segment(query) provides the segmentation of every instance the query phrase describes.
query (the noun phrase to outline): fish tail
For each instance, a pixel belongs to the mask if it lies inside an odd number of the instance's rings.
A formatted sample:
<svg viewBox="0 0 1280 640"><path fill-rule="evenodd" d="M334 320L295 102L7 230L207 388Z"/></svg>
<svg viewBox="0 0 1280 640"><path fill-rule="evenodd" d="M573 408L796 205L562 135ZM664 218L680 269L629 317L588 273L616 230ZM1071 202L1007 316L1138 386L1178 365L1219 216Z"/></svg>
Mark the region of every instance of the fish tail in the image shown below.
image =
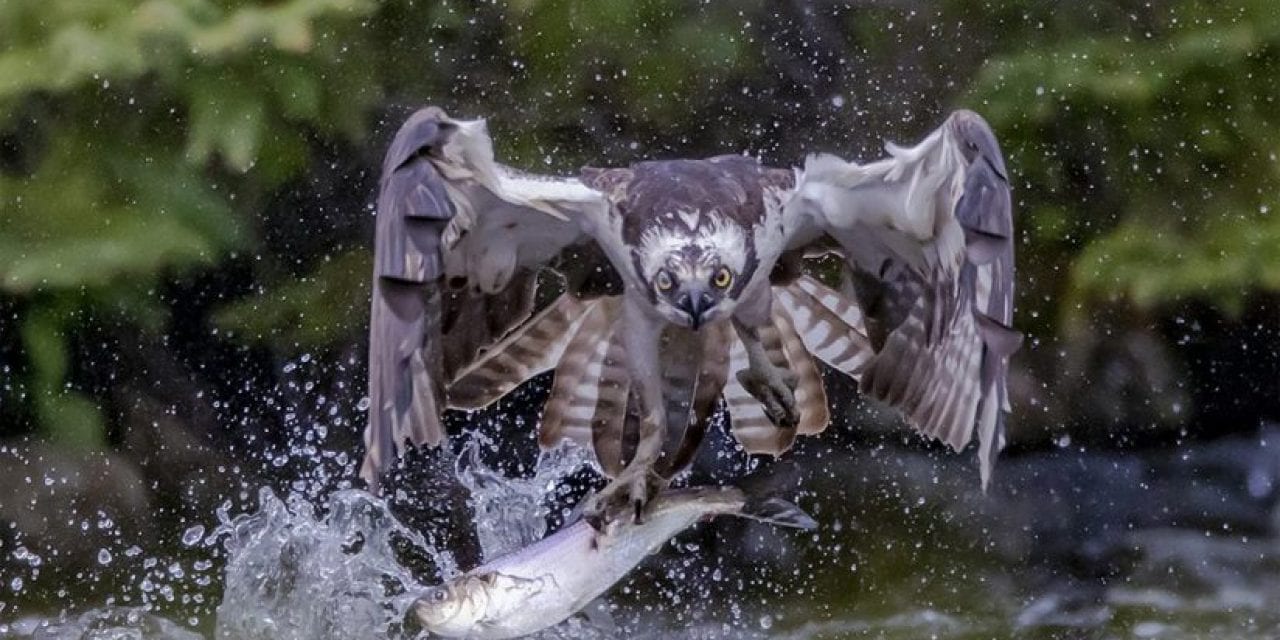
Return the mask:
<svg viewBox="0 0 1280 640"><path fill-rule="evenodd" d="M806 530L812 530L817 528L818 524L814 519L799 507L793 503L778 497L768 497L760 499L747 498L737 515L769 524Z"/></svg>
<svg viewBox="0 0 1280 640"><path fill-rule="evenodd" d="M799 487L800 477L798 470L794 465L787 463L780 463L769 466L766 470L748 475L737 482L738 488L744 496L744 500L736 515L775 525L807 530L817 529L817 523L813 518L794 503L780 496L785 493L791 493Z"/></svg>

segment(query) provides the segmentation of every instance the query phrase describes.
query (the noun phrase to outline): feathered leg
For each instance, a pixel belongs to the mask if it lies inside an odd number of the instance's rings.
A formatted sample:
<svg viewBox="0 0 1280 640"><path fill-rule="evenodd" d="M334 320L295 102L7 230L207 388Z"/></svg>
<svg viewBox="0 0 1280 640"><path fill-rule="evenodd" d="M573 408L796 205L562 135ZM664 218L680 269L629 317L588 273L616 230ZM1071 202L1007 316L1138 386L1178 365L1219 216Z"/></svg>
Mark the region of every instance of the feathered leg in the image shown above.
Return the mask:
<svg viewBox="0 0 1280 640"><path fill-rule="evenodd" d="M619 517L629 515L637 521L641 520L648 503L668 482L653 470L666 440L667 424L660 364L660 342L663 323L656 321L628 296L623 322L628 323L622 334L633 386L640 404L639 440L633 457L616 477L598 493L593 496L585 507L584 516L598 528Z"/></svg>
<svg viewBox="0 0 1280 640"><path fill-rule="evenodd" d="M771 311L772 293L767 289L743 302L733 317L733 325L746 350L748 358L748 368L737 373L737 378L742 387L762 404L766 414L776 426L791 429L796 427L800 417L795 397L798 378L793 372L785 368L785 359L780 344L771 349L763 342L762 331L772 320ZM770 356L772 350L783 362L775 362Z"/></svg>

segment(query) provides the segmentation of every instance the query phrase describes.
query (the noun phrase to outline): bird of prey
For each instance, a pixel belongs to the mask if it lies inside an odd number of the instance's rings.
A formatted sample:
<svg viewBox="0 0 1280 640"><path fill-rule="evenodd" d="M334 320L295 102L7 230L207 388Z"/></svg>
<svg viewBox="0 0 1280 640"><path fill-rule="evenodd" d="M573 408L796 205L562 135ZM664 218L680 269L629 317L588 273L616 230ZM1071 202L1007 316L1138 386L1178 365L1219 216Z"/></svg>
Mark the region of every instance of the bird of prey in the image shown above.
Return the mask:
<svg viewBox="0 0 1280 640"><path fill-rule="evenodd" d="M586 514L599 521L643 511L650 498L690 463L722 398L735 439L750 453L781 454L799 434L818 434L830 421L818 361L858 381L860 392L894 407L917 429L960 450L977 434L982 483L986 487L995 453L1003 446L1007 362L1022 338L1011 326L1014 294L1013 229L1008 173L994 134L978 114L959 110L914 147L886 146L887 158L862 165L825 154L810 155L799 169L775 169L746 156L650 161L619 168L587 168L572 178L529 174L497 163L484 120L457 120L430 106L413 114L394 138L384 162L377 208L375 274L370 335L370 410L362 475L372 486L405 446L441 443L443 410L485 407L533 376L554 370L554 380L539 428L540 444L550 447L567 438L589 446L610 483L591 498ZM565 292L535 313L533 292L540 271L560 275ZM836 264L840 281L827 285L806 266L817 257Z"/></svg>

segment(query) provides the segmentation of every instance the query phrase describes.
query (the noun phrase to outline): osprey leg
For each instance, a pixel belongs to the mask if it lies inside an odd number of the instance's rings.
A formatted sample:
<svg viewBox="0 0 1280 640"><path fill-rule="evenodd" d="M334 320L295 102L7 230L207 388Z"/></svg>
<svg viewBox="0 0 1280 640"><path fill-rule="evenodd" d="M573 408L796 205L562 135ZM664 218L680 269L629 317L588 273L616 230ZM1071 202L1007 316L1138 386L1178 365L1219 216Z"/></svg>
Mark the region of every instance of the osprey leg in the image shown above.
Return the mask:
<svg viewBox="0 0 1280 640"><path fill-rule="evenodd" d="M748 368L737 373L737 378L742 387L762 404L766 414L776 426L790 429L796 427L800 418L794 393L798 382L797 376L785 366L785 358L780 347L773 350L784 360L781 365L773 361L756 327L748 325L735 316L733 320L733 325L747 352Z"/></svg>
<svg viewBox="0 0 1280 640"><path fill-rule="evenodd" d="M662 323L646 322L645 310L628 296L623 322L628 324L623 335L633 385L638 386L640 407L639 439L634 454L620 473L607 485L591 498L584 511L584 516L598 528L620 516L630 515L635 521L640 521L648 504L669 482L653 470L661 454L667 432L667 424L660 363L660 338L663 327Z"/></svg>

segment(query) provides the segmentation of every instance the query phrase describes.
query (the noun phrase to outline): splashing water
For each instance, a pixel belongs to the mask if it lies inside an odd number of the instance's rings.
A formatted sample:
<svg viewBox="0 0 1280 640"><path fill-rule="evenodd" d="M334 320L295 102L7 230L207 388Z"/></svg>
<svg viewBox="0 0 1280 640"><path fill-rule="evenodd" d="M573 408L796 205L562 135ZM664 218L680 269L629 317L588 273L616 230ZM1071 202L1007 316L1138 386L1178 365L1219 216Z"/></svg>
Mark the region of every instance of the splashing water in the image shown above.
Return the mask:
<svg viewBox="0 0 1280 640"><path fill-rule="evenodd" d="M384 501L360 490L345 490L331 495L328 513L318 518L312 505L297 497L282 501L266 488L259 492L259 511L223 521L210 537L227 536L223 543L228 553L224 598L217 611L217 638L262 639L366 638L394 636L418 584L411 572L396 560L395 545L398 537L438 559L441 565L451 564L445 553L432 550L419 535L397 523Z"/></svg>
<svg viewBox="0 0 1280 640"><path fill-rule="evenodd" d="M283 501L268 489L261 489L257 512L232 518L222 511L219 524L206 541L222 540L228 556L224 597L217 611L217 638L290 640L295 639L401 637L407 633L402 627L409 606L422 590L420 579L400 560L406 545L432 559L446 577L459 571L449 551L434 549L421 535L405 527L394 517L385 501L360 490L342 490L330 496L327 513L318 516L314 506L298 495ZM578 469L587 459L580 450L558 449L541 457L532 478L508 479L481 464L472 442L458 459L458 479L471 491L477 530L486 558L540 539L546 533L547 497L565 475Z"/></svg>
<svg viewBox="0 0 1280 640"><path fill-rule="evenodd" d="M484 558L488 560L523 547L544 537L547 533L548 499L557 489L561 480L589 462L590 458L582 448L568 444L540 454L533 476L528 478L507 478L480 462L478 441L472 439L458 456L457 477L470 493L469 503L475 514L475 525Z"/></svg>
<svg viewBox="0 0 1280 640"><path fill-rule="evenodd" d="M20 628L12 630L20 637L26 636L36 640L201 640L201 636L185 629L176 624L138 608L122 607L106 607L84 613L71 620L57 623L36 625L25 634Z"/></svg>

